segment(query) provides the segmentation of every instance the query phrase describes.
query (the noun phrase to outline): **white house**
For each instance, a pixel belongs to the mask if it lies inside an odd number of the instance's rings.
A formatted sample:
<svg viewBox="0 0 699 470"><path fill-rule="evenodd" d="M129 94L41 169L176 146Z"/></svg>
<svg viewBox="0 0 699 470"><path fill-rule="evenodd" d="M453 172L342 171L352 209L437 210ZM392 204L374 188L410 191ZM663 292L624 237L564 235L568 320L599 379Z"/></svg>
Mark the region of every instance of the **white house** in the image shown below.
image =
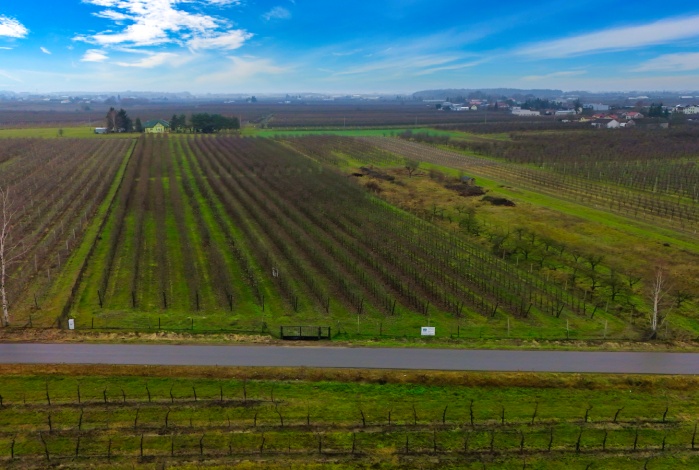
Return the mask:
<svg viewBox="0 0 699 470"><path fill-rule="evenodd" d="M684 108L684 114L699 114L699 106L695 105L691 105L693 106L688 106Z"/></svg>
<svg viewBox="0 0 699 470"><path fill-rule="evenodd" d="M535 111L524 109L520 107L512 107L511 113L514 115L521 116L539 116L540 112L539 111Z"/></svg>
<svg viewBox="0 0 699 470"><path fill-rule="evenodd" d="M605 128L610 129L622 127L618 120L613 119L611 120L602 119L598 119L600 120L596 120L591 123L592 126L598 128Z"/></svg>

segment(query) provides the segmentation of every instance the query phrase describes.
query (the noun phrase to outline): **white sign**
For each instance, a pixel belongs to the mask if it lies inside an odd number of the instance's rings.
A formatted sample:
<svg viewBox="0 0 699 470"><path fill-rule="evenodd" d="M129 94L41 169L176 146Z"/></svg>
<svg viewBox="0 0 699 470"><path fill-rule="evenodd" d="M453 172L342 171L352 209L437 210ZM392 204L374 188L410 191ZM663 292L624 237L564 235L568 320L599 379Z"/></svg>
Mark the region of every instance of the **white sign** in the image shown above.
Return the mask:
<svg viewBox="0 0 699 470"><path fill-rule="evenodd" d="M435 336L435 327L421 327L421 335L424 336Z"/></svg>
<svg viewBox="0 0 699 470"><path fill-rule="evenodd" d="M68 319L68 326L69 330L74 330L75 328L75 326L74 319L70 318L72 319Z"/></svg>

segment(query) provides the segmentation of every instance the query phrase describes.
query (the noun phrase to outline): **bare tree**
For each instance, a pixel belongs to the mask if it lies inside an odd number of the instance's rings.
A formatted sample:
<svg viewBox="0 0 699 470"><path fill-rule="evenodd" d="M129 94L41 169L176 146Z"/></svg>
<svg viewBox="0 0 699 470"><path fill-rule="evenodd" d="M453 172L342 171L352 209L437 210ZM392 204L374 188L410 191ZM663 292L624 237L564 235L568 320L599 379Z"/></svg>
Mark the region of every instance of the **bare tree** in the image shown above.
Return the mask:
<svg viewBox="0 0 699 470"><path fill-rule="evenodd" d="M9 314L9 302L6 288L7 274L10 265L18 259L23 254L25 250L19 250L20 242L14 242L11 238L12 226L12 220L17 211L12 208L9 192L9 188L0 188L0 271L0 294L2 306L3 322L3 326L8 326L10 321Z"/></svg>
<svg viewBox="0 0 699 470"><path fill-rule="evenodd" d="M663 300L669 290L665 273L662 267L657 267L654 276L650 289L650 294L652 305L652 309L650 313L650 318L651 338L655 338L657 335L658 328L661 327L666 320L669 312L663 308L665 307Z"/></svg>
<svg viewBox="0 0 699 470"><path fill-rule="evenodd" d="M417 170L420 165L420 161L416 159L414 159L406 158L405 163L405 167L408 172L409 177L412 177L412 174Z"/></svg>

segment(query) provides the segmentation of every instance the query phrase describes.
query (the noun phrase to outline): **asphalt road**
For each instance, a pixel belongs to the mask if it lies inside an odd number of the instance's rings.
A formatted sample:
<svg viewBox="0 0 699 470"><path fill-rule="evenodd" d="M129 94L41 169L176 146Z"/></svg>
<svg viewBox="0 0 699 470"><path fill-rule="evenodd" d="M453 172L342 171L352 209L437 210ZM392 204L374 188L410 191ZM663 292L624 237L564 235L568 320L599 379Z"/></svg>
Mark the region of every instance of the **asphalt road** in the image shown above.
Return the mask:
<svg viewBox="0 0 699 470"><path fill-rule="evenodd" d="M92 344L44 344L9 343L0 345L0 363L43 364L84 364L257 366L345 368L415 369L462 371L521 371L546 372L682 374L699 374L699 354L688 353L536 351L428 349L404 348L363 348L280 346L235 346Z"/></svg>

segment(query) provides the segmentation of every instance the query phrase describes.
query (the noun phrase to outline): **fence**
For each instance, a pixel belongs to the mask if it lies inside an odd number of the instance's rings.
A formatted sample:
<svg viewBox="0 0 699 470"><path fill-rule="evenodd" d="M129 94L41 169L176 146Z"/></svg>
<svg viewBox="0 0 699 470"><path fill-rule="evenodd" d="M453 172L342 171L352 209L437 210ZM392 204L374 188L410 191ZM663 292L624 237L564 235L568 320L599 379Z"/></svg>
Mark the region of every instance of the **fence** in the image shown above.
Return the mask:
<svg viewBox="0 0 699 470"><path fill-rule="evenodd" d="M280 326L280 338L286 340L312 340L331 339L331 327L313 326Z"/></svg>
<svg viewBox="0 0 699 470"><path fill-rule="evenodd" d="M515 325L503 320L477 324L462 320L433 322L436 327L436 336L422 336L420 326L405 324L398 318L387 318L382 321L366 318L357 323L336 321L332 326L293 326L266 323L262 318L238 324L232 324L203 317L193 316L174 318L167 316L159 317L128 318L98 316L74 319L74 330L117 331L146 333L165 332L204 334L247 334L262 335L291 340L392 340L411 340L461 342L500 340L549 341L643 341L648 340L648 331L641 325L634 329L607 328L606 321L599 322L597 328L580 329L571 327ZM10 329L69 329L69 318L55 318L51 324L46 318L30 318L20 323L11 324ZM672 328L667 321L658 332L656 340L680 340L697 341L696 337L681 330Z"/></svg>

